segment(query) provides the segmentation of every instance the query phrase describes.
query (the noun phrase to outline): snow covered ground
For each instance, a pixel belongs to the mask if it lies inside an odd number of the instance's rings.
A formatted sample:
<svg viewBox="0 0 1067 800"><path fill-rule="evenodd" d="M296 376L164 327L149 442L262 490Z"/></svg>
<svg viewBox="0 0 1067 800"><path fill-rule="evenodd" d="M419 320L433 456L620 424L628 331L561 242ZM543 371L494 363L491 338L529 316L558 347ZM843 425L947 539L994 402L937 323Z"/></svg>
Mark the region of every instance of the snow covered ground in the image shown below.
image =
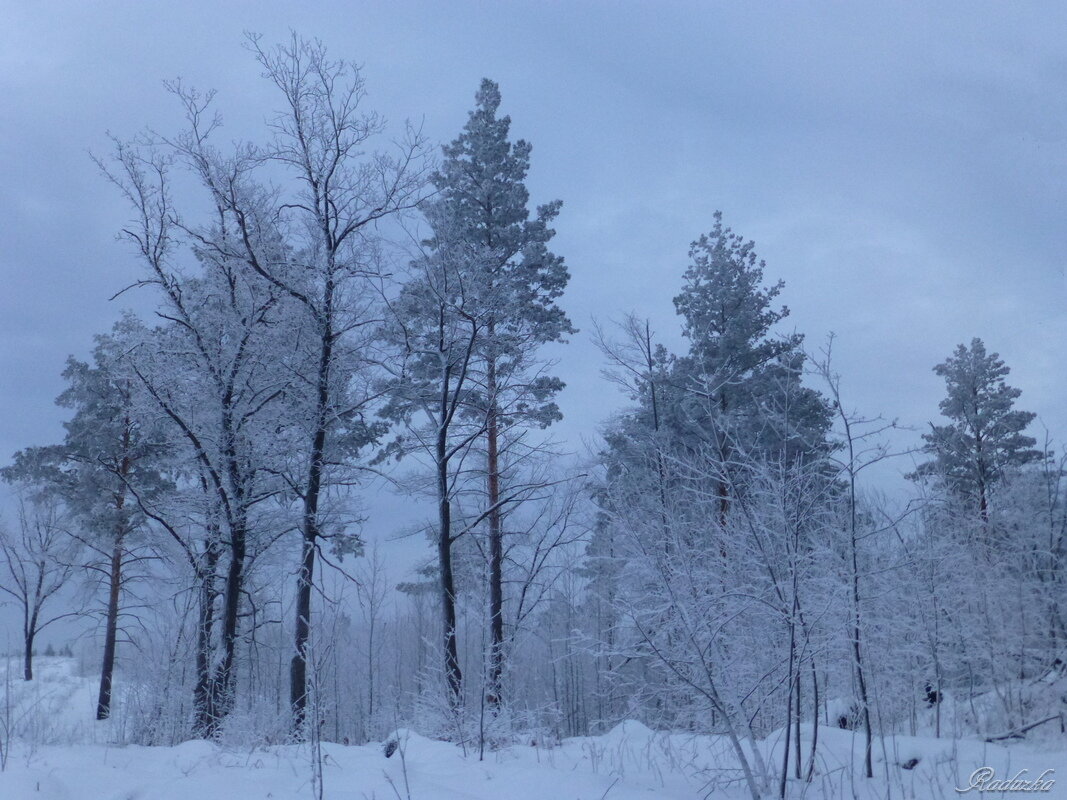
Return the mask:
<svg viewBox="0 0 1067 800"><path fill-rule="evenodd" d="M358 746L323 744L324 797L328 800L633 800L748 797L727 742L721 737L655 733L637 722L626 722L603 736L569 739L554 747L515 746L487 754L484 760L455 746L401 730L399 751L387 760L381 744ZM73 675L72 659L39 659L36 680L26 685L13 675L10 706L0 698L0 733L13 726L20 735L10 748L0 780L0 799L13 800L293 800L315 797L310 748L299 746L228 748L204 741L190 741L174 747L115 746L116 730L93 720L93 681ZM1061 739L1049 738L1042 744L1019 743L1008 747L969 740L899 737L876 742L876 780L861 779L862 740L850 731L820 728L818 773L813 783L796 782L789 786L790 798L894 798L922 800L957 797L956 787L967 787L972 770L991 766L997 778L1010 777L1027 768L1030 779L1051 768L1047 779L1061 779L1038 797L1067 798L1067 759ZM759 746L764 759L779 764L782 750L773 736ZM1032 793L983 795L1022 798Z"/></svg>

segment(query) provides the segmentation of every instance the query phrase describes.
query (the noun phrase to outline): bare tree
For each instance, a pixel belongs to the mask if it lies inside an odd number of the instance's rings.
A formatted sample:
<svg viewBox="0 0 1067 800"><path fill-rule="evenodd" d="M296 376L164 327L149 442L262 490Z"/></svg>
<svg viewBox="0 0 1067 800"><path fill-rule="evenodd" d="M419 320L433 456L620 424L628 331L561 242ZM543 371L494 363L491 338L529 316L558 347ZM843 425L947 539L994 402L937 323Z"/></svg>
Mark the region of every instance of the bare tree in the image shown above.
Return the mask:
<svg viewBox="0 0 1067 800"><path fill-rule="evenodd" d="M884 440L884 434L895 426L895 422L888 422L879 417L864 417L843 407L839 375L832 370L831 361L833 337L831 336L823 352L823 359L815 364L815 371L824 379L840 428L838 435L843 446L840 455L834 458L846 487L846 509L844 525L849 617L849 639L865 740L864 751L864 770L867 778L873 778L871 705L869 668L864 653L865 608L866 600L863 589L865 572L861 557L862 541L871 531L864 531L859 516L858 478L862 473L892 455Z"/></svg>
<svg viewBox="0 0 1067 800"><path fill-rule="evenodd" d="M246 491L247 481L233 479L233 469L270 472L299 509L301 539L290 684L294 730L302 727L307 689L307 651L316 560L324 540L341 549L358 550L359 539L327 505L330 487L355 483L355 454L377 437L380 427L368 421L367 409L377 391L367 372L373 360L366 337L378 320L368 287L380 250L379 224L417 204L424 183L420 136L412 130L393 155L365 153L372 139L383 131L384 123L376 114L363 112L364 84L359 69L351 62L329 59L323 44L294 36L286 44L267 49L252 35L247 44L284 102L269 124L271 136L265 145L240 144L224 155L210 140L222 121L211 109L214 93L201 94L178 83L170 85L185 109L188 127L176 137L147 136L153 154L136 168L164 185L166 169L175 161L188 167L209 192L215 216L204 226L185 221L175 210L167 190L126 178L121 185L147 223L130 234L154 269L149 281L162 287L171 311L166 317L193 338L194 356L202 344L185 319L197 309L182 305L186 294L175 271L155 267L170 254L174 235L186 235L197 257L219 275L230 275L232 304L242 304L230 341L249 344L222 350L233 368L207 371L221 402L230 403L230 428L212 439L201 438L187 419L185 433L228 521L233 551L224 604L225 640L234 642L246 516L264 492ZM284 462L271 464L241 458L234 452L209 464L211 445L231 449L243 440L238 426L263 414L275 414L274 438L284 445ZM239 411L225 385L248 375L243 365L281 364L290 380L269 390L244 395L252 406ZM264 327L285 331L266 360L257 359L253 340ZM164 391L153 395L176 426L182 427ZM294 180L278 184L279 168Z"/></svg>
<svg viewBox="0 0 1067 800"><path fill-rule="evenodd" d="M377 321L364 299L379 243L375 231L377 224L418 204L424 184L421 137L411 129L393 157L381 153L364 158L365 147L385 128L380 116L362 111L364 81L357 65L343 60L331 60L321 42L302 40L294 34L288 43L267 50L254 35L248 41L267 77L281 92L285 105L272 121L273 141L263 150L250 154L245 167L270 161L291 171L300 188L292 197L279 201L273 212L289 222L290 244L297 257L282 264L257 244L256 234L259 218L236 182L222 181L206 147L193 152L206 163L202 174L236 220L241 245L234 254L298 305L309 323L307 373L301 376L310 391L310 424L303 429L303 469L292 482L302 505L302 538L290 687L294 729L302 726L307 690L307 651L316 556L325 532L323 500L330 485L346 482L341 473L347 453L374 439L373 433L362 425L364 408L371 398L365 386L354 387L352 374L367 364L366 344L350 341Z"/></svg>
<svg viewBox="0 0 1067 800"><path fill-rule="evenodd" d="M55 605L56 596L70 580L73 572L76 543L67 533L65 515L58 499L44 495L28 497L25 491L18 501L18 526L16 532L0 526L0 550L6 562L0 581L0 590L14 599L21 612L24 655L24 681L33 680L33 657L36 638L41 631L58 620L77 615L78 610L49 614L44 607Z"/></svg>
<svg viewBox="0 0 1067 800"><path fill-rule="evenodd" d="M373 545L368 557L356 575L357 599L366 629L366 720L372 731L376 719L375 714L384 711L380 707L381 683L379 679L381 659L381 628L385 622L383 612L388 590L383 561L377 545Z"/></svg>

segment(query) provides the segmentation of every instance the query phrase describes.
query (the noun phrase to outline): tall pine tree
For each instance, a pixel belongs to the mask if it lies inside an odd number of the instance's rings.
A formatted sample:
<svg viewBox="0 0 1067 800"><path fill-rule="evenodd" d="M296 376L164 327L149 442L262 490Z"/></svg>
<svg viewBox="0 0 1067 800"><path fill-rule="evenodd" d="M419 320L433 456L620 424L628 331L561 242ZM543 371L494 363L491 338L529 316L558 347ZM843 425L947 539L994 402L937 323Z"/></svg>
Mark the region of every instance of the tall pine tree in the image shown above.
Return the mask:
<svg viewBox="0 0 1067 800"><path fill-rule="evenodd" d="M574 330L557 302L570 278L561 258L546 247L555 233L549 225L562 207L559 200L538 207L531 218L526 180L532 147L525 140L509 141L510 117L497 115L502 96L496 83L485 78L476 94L476 105L459 137L443 148L443 162L432 180L438 192L430 212L440 230L446 230L452 246L462 241L478 252L470 290L476 292L485 326L477 353L485 369L484 390L486 469L486 516L488 535L491 644L487 695L492 703L500 699L504 643L503 601L504 519L508 505L501 451L511 431L532 426L546 426L561 416L552 398L564 385L556 378L544 375L537 360L538 347L559 340Z"/></svg>

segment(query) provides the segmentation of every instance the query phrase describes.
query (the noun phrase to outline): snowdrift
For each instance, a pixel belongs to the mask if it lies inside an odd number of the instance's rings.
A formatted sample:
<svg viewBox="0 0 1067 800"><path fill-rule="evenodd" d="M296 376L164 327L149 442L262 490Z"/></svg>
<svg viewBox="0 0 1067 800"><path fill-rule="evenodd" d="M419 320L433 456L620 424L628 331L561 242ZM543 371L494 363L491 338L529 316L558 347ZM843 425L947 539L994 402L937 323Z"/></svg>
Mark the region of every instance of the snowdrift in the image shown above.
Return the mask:
<svg viewBox="0 0 1067 800"><path fill-rule="evenodd" d="M388 737L398 744L388 759L382 742L350 747L331 743L322 744L322 795L329 800L683 800L748 797L733 750L725 737L656 732L637 721L626 721L602 736L567 739L553 747L521 745L490 752L480 761L477 752L401 729ZM93 680L74 676L70 659L41 659L35 682L10 681L10 702L0 702L0 715L17 729L18 739L9 739L5 770L0 773L0 798L7 800L303 800L316 797L312 749L305 745L235 748L194 740L172 747L115 746L120 719L98 724L93 720ZM1067 799L1067 758L1061 740L1003 745L978 740L896 736L875 741L875 780L862 778L863 738L853 731L821 726L815 775L811 783L790 781L789 798L895 798L921 800L958 796L955 787L967 788L973 770L989 766L1000 779L1025 771L1030 779L1049 769L1063 781L1037 796ZM761 756L776 770L782 759L782 731L757 744ZM805 753L813 730L804 728L802 737Z"/></svg>

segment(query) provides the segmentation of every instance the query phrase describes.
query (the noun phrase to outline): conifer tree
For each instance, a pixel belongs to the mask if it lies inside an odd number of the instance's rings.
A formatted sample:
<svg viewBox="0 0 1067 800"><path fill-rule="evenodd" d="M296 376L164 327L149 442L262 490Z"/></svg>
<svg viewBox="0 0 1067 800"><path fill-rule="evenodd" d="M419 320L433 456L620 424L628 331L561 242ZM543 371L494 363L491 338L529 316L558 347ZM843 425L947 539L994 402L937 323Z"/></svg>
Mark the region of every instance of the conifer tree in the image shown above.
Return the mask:
<svg viewBox="0 0 1067 800"><path fill-rule="evenodd" d="M973 504L983 520L988 520L991 492L1007 469L1040 460L1045 455L1034 447L1036 440L1023 432L1035 417L1035 413L1013 409L1021 391L1006 384L1005 379L1010 371L997 353L988 353L981 339L974 337L969 345L960 344L948 359L934 367L934 372L945 379L947 395L939 404L942 414L951 421L946 425L931 425L931 431L923 435L925 443L922 451L934 457L919 467L912 477L934 476L943 481L949 491Z"/></svg>
<svg viewBox="0 0 1067 800"><path fill-rule="evenodd" d="M688 418L680 423L696 425L695 434L724 429L747 450L792 461L800 456L824 451L831 413L824 399L813 390L801 386L803 335L796 333L776 334L775 327L790 314L788 307L773 308L785 282L764 286L765 262L757 257L753 244L723 225L721 212L715 212L713 230L692 243L682 291L673 301L683 320L683 332L690 343L689 352L675 364L673 382L691 396L683 409Z"/></svg>
<svg viewBox="0 0 1067 800"><path fill-rule="evenodd" d="M443 148L444 160L432 180L438 191L432 214L453 242L464 242L479 252L472 288L477 294L484 322L478 355L485 369L484 390L486 469L486 511L488 534L491 642L488 695L492 703L500 698L504 640L503 621L503 530L507 492L503 489L502 446L512 430L547 426L561 416L552 398L564 384L539 370L536 351L543 344L560 340L574 329L557 302L570 278L561 258L546 247L555 233L549 226L561 208L560 200L539 206L531 219L526 181L532 147L525 140L509 141L510 117L497 115L501 99L498 84L485 78L476 94L476 105L459 137Z"/></svg>
<svg viewBox="0 0 1067 800"><path fill-rule="evenodd" d="M642 429L655 429L659 447L678 453L715 452L721 474L717 479L719 526L725 525L730 506L729 485L742 486L743 480L725 473L737 455L795 465L799 459L819 458L827 452L831 413L823 396L802 384L803 338L799 333L778 335L774 328L789 315L788 307L773 307L784 283L764 284L764 262L758 258L753 244L723 225L721 212L716 212L712 230L692 243L682 290L674 300L689 347L686 354L672 358L664 351L656 357L661 374L655 382L643 377L638 409L614 432L632 439ZM625 459L619 436L609 435L609 447ZM663 468L655 480L664 487ZM636 365L637 373L649 370L647 365ZM667 456L659 455L655 462L662 464Z"/></svg>
<svg viewBox="0 0 1067 800"><path fill-rule="evenodd" d="M82 539L90 551L100 554L108 589L105 619L105 637L96 715L99 721L110 716L113 678L123 595L127 580L126 568L133 557L132 538L144 522L133 494L152 495L166 488L158 469L165 445L157 428L145 423L136 398L136 381L123 365L123 356L137 323L128 317L116 325L111 335L98 336L91 364L70 358L63 374L69 386L57 399L57 404L73 410L73 417L64 424L66 435L62 445L28 448L15 454L14 464L1 470L6 481L27 481L61 498L84 527L86 534Z"/></svg>

